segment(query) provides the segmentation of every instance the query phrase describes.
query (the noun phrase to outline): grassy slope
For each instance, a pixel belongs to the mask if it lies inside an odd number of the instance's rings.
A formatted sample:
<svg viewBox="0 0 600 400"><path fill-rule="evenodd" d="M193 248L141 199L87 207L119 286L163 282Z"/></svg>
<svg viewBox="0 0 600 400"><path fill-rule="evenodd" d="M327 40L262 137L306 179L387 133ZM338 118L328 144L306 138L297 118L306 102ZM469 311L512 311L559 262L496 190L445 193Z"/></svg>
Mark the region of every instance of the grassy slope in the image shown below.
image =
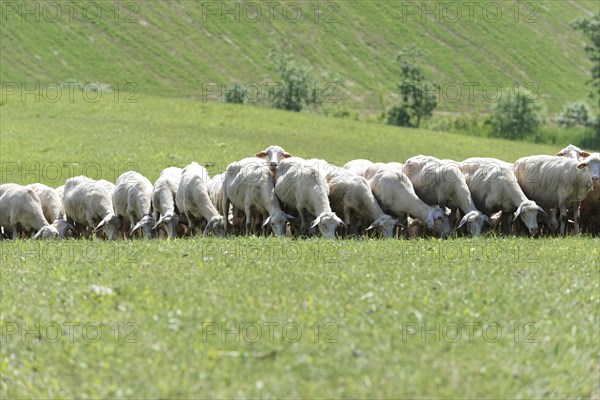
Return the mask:
<svg viewBox="0 0 600 400"><path fill-rule="evenodd" d="M196 397L217 398L250 397L370 397L535 398L598 397L598 239L460 239L449 241L337 241L246 238L221 240L197 238L170 242L26 241L0 243L0 327L3 333L0 366L0 393L2 398L43 397ZM554 148L389 127L262 109L139 96L139 104L114 103L108 96L96 104L62 101L57 104L10 101L1 106L0 135L3 181L56 183L52 166L78 162L73 171L115 180L115 175L133 165L153 181L164 166L198 160L222 165L276 142L300 156L323 157L339 164L357 156L380 160L402 160L419 152L458 159L474 155L489 155L511 160L525 154L553 152ZM303 329L297 344L287 342L281 328L292 321ZM403 331L423 323L431 330L439 323L439 343L434 334L403 336ZM483 338L482 324L498 323L503 335L496 343ZM453 344L442 335L452 336L450 323L461 326L461 339ZM239 323L239 344L231 333L223 339L220 324L231 330ZM89 285L112 287L113 295L95 295ZM82 330L91 323L98 323L103 336L95 343L96 329ZM471 343L465 322L479 324ZM255 342L255 328L243 329L249 323L258 323L263 333ZM64 328L60 339L52 343L57 333L50 321ZM78 323L71 341L65 323ZM33 330L39 322L41 342L35 342ZM280 324L270 339L267 323ZM208 324L217 324L216 335L207 335ZM314 323L320 324L320 336L315 344ZM324 342L335 326L334 343ZM537 331L525 331L526 323L534 323ZM519 336L509 329L519 323ZM66 167L59 179L69 176ZM17 325L17 334L7 334Z"/></svg>
<svg viewBox="0 0 600 400"><path fill-rule="evenodd" d="M364 112L379 113L393 103L398 71L393 58L400 48L413 42L432 51L428 76L443 83L477 82L483 85L494 83L503 86L533 82L538 85L541 98L547 102L551 111L557 112L564 102L586 97L588 90L585 86L590 66L583 51L583 39L567 26L576 17L599 10L595 1L540 1L530 22L529 11L522 8L518 23L514 23L514 2L501 2L502 16L495 24L483 17L479 5L470 21L467 6L462 6L460 22L453 23L443 19L440 8L437 14L441 21L436 22L431 15L422 22L420 14L410 15L402 5L408 2L349 1L338 2L337 23L326 22L330 11L325 1L321 3L321 22L315 22L313 2L301 2L303 15L297 23L289 23L277 12L271 24L266 17L258 22L222 22L218 15L210 16L203 23L200 2L173 2L140 1L132 19L142 23L126 21L128 11L122 10L116 19L110 2L103 3L102 19L95 23L84 20L79 8L72 23L68 21L68 12L64 10L62 23L49 23L43 17L39 23L22 22L19 16L8 15L2 28L0 80L11 82L60 82L72 78L85 82L127 83L134 80L144 93L165 96L200 97L204 82L234 83L266 82L276 80L266 55L276 46L281 46L300 60L313 66L323 81L338 76L345 87L339 95L341 107L359 109ZM462 102L443 101L439 110L486 109L489 105L478 96L475 102L469 102L465 87ZM444 7L444 2L428 3L427 7Z"/></svg>
<svg viewBox="0 0 600 400"><path fill-rule="evenodd" d="M252 154L272 144L279 144L294 154L305 157L320 157L339 165L355 158L368 158L381 161L402 161L413 155L426 154L459 160L476 155L495 157L510 161L526 155L553 153L560 147L554 147L401 128L245 106L209 104L196 101L166 99L138 96L138 104L114 103L113 93L104 93L98 103L87 103L77 94L73 103L69 102L66 93L58 103L35 103L33 97L26 98L24 103L14 96L1 107L0 135L3 163L2 180L20 183L45 182L55 186L62 185L69 175L84 173L95 178L104 178L115 181L119 174L129 169L136 169L154 181L163 168L170 165L183 166L192 161L205 162L211 175L224 170L228 163Z"/></svg>

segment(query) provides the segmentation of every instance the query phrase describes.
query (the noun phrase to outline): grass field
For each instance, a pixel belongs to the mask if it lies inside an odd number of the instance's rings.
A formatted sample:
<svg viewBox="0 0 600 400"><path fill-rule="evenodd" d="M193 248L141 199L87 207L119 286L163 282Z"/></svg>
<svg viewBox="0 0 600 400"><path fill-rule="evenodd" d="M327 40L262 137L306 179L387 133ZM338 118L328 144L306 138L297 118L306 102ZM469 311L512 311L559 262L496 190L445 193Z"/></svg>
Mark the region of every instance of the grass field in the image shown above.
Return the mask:
<svg viewBox="0 0 600 400"><path fill-rule="evenodd" d="M1 331L0 392L2 398L284 398L599 398L600 238L538 239L484 237L476 239L436 240L297 240L285 238L203 238L150 241L1 241L0 324ZM207 164L212 174L221 171L226 164L277 142L295 155L324 158L338 164L359 156L389 162L422 153L460 160L475 154L513 160L522 155L557 151L553 147L389 127L258 108L221 105L137 95L137 103L116 102L110 92L95 103L64 97L55 103L10 97L0 107L1 182L62 184L68 176L80 174L112 180L132 166L154 181L163 167L197 161Z"/></svg>

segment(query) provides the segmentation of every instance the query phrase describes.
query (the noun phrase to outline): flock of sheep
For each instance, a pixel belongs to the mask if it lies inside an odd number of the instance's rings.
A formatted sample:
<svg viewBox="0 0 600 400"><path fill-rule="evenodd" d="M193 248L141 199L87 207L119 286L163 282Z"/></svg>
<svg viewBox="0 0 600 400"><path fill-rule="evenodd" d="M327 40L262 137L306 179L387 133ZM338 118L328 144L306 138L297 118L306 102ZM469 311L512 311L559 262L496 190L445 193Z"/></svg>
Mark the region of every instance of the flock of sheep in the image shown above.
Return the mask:
<svg viewBox="0 0 600 400"><path fill-rule="evenodd" d="M292 156L279 146L271 146L255 155L230 164L225 172L210 178L206 169L194 162L184 168L170 167L163 170L154 185L145 177L133 170L122 174L115 183L78 176L69 179L56 190L40 183L23 186L9 183L0 185L0 225L3 239L29 237L41 238L90 237L93 233L112 240L137 236L173 238L197 234L234 235L265 234L301 236L321 235L327 238L339 236L376 235L388 238L396 236L412 237L430 235L446 238L452 234L477 236L492 231L505 235L522 233L527 235L581 233L600 234L600 153L592 154L570 145L553 156L540 155L521 158L514 163L488 158L472 158L459 162L420 155L408 159L403 163L375 163L363 159L350 161L341 169L321 159L305 159Z"/></svg>

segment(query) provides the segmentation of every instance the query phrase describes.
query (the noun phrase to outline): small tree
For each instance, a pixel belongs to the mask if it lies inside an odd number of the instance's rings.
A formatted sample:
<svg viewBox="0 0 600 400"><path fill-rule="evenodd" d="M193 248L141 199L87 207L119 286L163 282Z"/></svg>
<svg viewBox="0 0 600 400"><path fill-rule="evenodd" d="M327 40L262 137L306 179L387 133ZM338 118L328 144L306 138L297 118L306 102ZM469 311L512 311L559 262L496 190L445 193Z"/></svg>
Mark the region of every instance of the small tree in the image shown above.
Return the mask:
<svg viewBox="0 0 600 400"><path fill-rule="evenodd" d="M438 102L436 93L440 85L426 81L422 66L424 59L430 55L428 51L420 49L414 43L410 46L402 49L397 56L397 60L401 65L401 73L402 79L398 87L400 91L402 104L400 106L391 108L388 112L388 124L393 125L419 127L422 119L430 117Z"/></svg>
<svg viewBox="0 0 600 400"><path fill-rule="evenodd" d="M278 52L272 52L270 56L276 60L280 81L274 88L272 95L273 107L286 110L295 111L300 111L305 107L311 104L315 104L317 97L314 92L314 85L315 80L311 68L307 66L296 63L290 55Z"/></svg>
<svg viewBox="0 0 600 400"><path fill-rule="evenodd" d="M247 99L246 98L246 91L240 83L236 83L232 90L226 91L225 96L225 102L229 103L242 104L246 103Z"/></svg>
<svg viewBox="0 0 600 400"><path fill-rule="evenodd" d="M588 55L588 57L593 64L591 73L592 75L592 81L591 79L592 86L596 88L596 94L598 95L599 107L600 105L600 13L599 13L587 18L579 18L572 22L571 26L573 29L582 31L583 33L591 43L586 46L585 50ZM593 91L589 96L593 98Z"/></svg>
<svg viewBox="0 0 600 400"><path fill-rule="evenodd" d="M591 118L593 118L590 107L588 105L585 101L578 101L573 103L565 104L562 111L557 118L556 121L558 125L563 127L570 128L577 125L585 126L589 126Z"/></svg>
<svg viewBox="0 0 600 400"><path fill-rule="evenodd" d="M513 89L509 88L503 91L504 95L492 106L491 115L491 136L505 138L514 140L521 139L532 135L537 132L541 125L545 123L546 117L545 108L533 93L523 88Z"/></svg>

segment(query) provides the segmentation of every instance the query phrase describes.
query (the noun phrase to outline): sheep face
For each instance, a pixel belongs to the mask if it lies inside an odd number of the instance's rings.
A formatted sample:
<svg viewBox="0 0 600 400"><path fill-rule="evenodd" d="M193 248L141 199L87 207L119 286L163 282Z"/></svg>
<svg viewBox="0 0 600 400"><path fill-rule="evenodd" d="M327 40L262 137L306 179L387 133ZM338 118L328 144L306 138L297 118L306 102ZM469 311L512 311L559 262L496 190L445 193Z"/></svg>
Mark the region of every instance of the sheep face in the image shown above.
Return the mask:
<svg viewBox="0 0 600 400"><path fill-rule="evenodd" d="M587 157L591 154L589 152L583 151L579 148L578 147L571 144L554 155L559 156L561 156L571 158L577 160L581 160Z"/></svg>
<svg viewBox="0 0 600 400"><path fill-rule="evenodd" d="M520 204L515 214L515 221L519 216L528 229L531 236L537 234L538 230L538 213L546 214L544 210L540 207L533 201L525 201Z"/></svg>
<svg viewBox="0 0 600 400"><path fill-rule="evenodd" d="M116 240L121 224L119 217L114 214L109 214L94 228L94 232L96 232L103 228L104 231L109 240Z"/></svg>
<svg viewBox="0 0 600 400"><path fill-rule="evenodd" d="M255 156L261 158L267 158L266 162L270 169L273 174L277 171L277 168L282 159L292 157L292 155L285 151L282 147L278 146L271 146L263 151L256 154Z"/></svg>
<svg viewBox="0 0 600 400"><path fill-rule="evenodd" d="M38 231L34 237L36 239L44 239L51 238L55 239L59 237L59 233L55 226L49 225L48 225L43 227Z"/></svg>
<svg viewBox="0 0 600 400"><path fill-rule="evenodd" d="M167 234L170 239L173 239L175 236L177 228L180 222L180 217L175 214L167 214L162 216L152 229L155 230L159 228L163 228L166 229Z"/></svg>
<svg viewBox="0 0 600 400"><path fill-rule="evenodd" d="M271 215L267 218L263 224L263 227L270 225L275 236L281 236L285 235L287 222L289 217L294 218L286 215L283 211L276 211Z"/></svg>
<svg viewBox="0 0 600 400"><path fill-rule="evenodd" d="M225 221L223 216L213 216L208 222L203 232L205 236L212 232L219 237L225 237L226 234Z"/></svg>
<svg viewBox="0 0 600 400"><path fill-rule="evenodd" d="M76 230L74 226L66 221L66 220L62 218L59 218L54 221L52 225L56 228L59 234L58 238L63 239L66 235L69 229L70 230L75 234Z"/></svg>
<svg viewBox="0 0 600 400"><path fill-rule="evenodd" d="M600 180L600 157L596 153L595 156L587 158L577 165L577 169L588 169L590 173L591 177L591 184L596 186Z"/></svg>
<svg viewBox="0 0 600 400"><path fill-rule="evenodd" d="M430 211L428 215L427 228L438 234L443 238L447 238L451 233L451 229L448 217L440 207L436 207Z"/></svg>
<svg viewBox="0 0 600 400"><path fill-rule="evenodd" d="M137 231L141 229L143 233L145 239L152 239L154 226L156 225L156 222L152 216L148 214L143 216L142 220L135 225L129 235L133 235Z"/></svg>
<svg viewBox="0 0 600 400"><path fill-rule="evenodd" d="M478 211L471 211L464 216L461 221L458 228L460 228L467 223L467 228L471 236L478 236L482 234L483 229L485 224L491 226L491 222L487 216Z"/></svg>
<svg viewBox="0 0 600 400"><path fill-rule="evenodd" d="M395 228L398 224L397 220L388 215L385 215L373 222L367 229L367 231L373 229L378 228L384 238L391 238L394 236L394 232Z"/></svg>
<svg viewBox="0 0 600 400"><path fill-rule="evenodd" d="M335 213L331 212L324 212L315 219L311 225L311 229L312 229L318 226L320 232L322 236L328 239L334 239L336 230L340 226L346 226L343 222Z"/></svg>

